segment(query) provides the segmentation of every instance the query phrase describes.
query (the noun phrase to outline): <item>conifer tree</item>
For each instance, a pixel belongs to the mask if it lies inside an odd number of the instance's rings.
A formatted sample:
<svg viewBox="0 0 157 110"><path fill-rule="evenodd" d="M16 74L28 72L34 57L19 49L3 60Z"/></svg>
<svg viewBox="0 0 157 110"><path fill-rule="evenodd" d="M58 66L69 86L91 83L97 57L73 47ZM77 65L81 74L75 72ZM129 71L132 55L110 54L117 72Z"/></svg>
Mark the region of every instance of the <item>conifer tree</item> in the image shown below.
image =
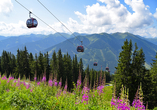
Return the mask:
<svg viewBox="0 0 157 110"><path fill-rule="evenodd" d="M131 104L133 100L136 90L141 82L143 84L142 88L144 95L145 98L144 101L148 101L150 97L150 92L147 91L151 89L147 89L150 87L151 87L151 83L150 74L148 70L147 71L144 65L145 63L145 56L143 52L143 49L137 50L138 48L136 42L135 45L135 49L132 56L132 44L131 39L129 43L127 40L124 43L123 47L122 45L122 52L120 54L118 62L119 62L117 67L115 68L117 69L115 74L114 79L116 81L117 95L118 96L119 96L120 90L122 84L127 88L129 88L129 99Z"/></svg>
<svg viewBox="0 0 157 110"><path fill-rule="evenodd" d="M132 43L131 39L129 43L127 39L126 40L125 42L124 40L124 45L122 47L122 51L120 53L118 62L118 66L116 68L117 70L116 71L115 78L117 91L117 95L119 95L121 86L123 84L127 89L128 87L128 76L131 72L131 58L132 52L131 54L132 50Z"/></svg>
<svg viewBox="0 0 157 110"><path fill-rule="evenodd" d="M48 52L47 52L44 57L45 60L44 61L45 65L44 63L44 67L46 70L46 80L48 81L49 80L50 70L49 57Z"/></svg>
<svg viewBox="0 0 157 110"><path fill-rule="evenodd" d="M36 76L39 81L40 79L40 74L41 76L39 69L38 58L36 53L35 56L35 70L37 75Z"/></svg>
<svg viewBox="0 0 157 110"><path fill-rule="evenodd" d="M17 79L20 74L21 72L22 67L21 69L22 66L20 60L20 50L18 48L16 58L17 58L16 61L16 67L15 72L16 70L15 75L15 76Z"/></svg>
<svg viewBox="0 0 157 110"><path fill-rule="evenodd" d="M57 65L58 67L57 63L57 59L56 52L54 50L50 64L51 68L51 72L53 73L53 78L55 74L56 76L57 74L58 69Z"/></svg>
<svg viewBox="0 0 157 110"><path fill-rule="evenodd" d="M73 78L73 82L76 83L77 83L77 81L79 74L79 67L77 59L77 55L75 53L75 57L73 57L72 66L72 72L73 76L72 74Z"/></svg>
<svg viewBox="0 0 157 110"><path fill-rule="evenodd" d="M25 45L24 50L22 53L23 53L22 56L23 70L23 72L22 72L26 77L26 79L28 79L30 75L29 61L29 55L26 47Z"/></svg>
<svg viewBox="0 0 157 110"><path fill-rule="evenodd" d="M29 61L30 73L30 77L31 79L29 80L34 80L34 79L35 75L34 77L35 73L35 60L34 62L33 54L31 52L29 55Z"/></svg>
<svg viewBox="0 0 157 110"><path fill-rule="evenodd" d="M152 66L150 71L151 77L152 81L151 79L152 85L151 87L150 85L151 90L151 94L150 98L151 100L150 104L151 104L153 108L153 106L156 107L157 105L157 54L156 52L155 60L151 60L154 62L150 65Z"/></svg>
<svg viewBox="0 0 157 110"><path fill-rule="evenodd" d="M43 75L44 71L45 71L44 64L44 58L42 53L40 52L39 51L38 64L38 72L40 76Z"/></svg>
<svg viewBox="0 0 157 110"><path fill-rule="evenodd" d="M60 48L57 55L58 63L58 75L57 76L58 82L63 75L64 73L64 64L62 55L61 50Z"/></svg>

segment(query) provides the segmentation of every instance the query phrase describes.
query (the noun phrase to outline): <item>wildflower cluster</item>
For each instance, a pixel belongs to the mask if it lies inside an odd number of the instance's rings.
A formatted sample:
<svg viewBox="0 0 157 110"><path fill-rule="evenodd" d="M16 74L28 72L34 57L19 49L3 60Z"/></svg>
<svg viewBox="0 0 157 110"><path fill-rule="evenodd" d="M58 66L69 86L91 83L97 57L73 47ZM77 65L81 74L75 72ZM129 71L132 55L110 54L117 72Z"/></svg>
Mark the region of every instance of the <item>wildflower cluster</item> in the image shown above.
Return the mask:
<svg viewBox="0 0 157 110"><path fill-rule="evenodd" d="M143 101L142 103L139 99L136 100L135 98L132 104L133 107L138 108L141 110L145 110L145 106L143 105Z"/></svg>
<svg viewBox="0 0 157 110"><path fill-rule="evenodd" d="M130 110L130 105L127 105L126 102L125 102L121 99L117 98L119 99L116 99L112 98L111 103L111 107L114 107L118 109L116 110Z"/></svg>
<svg viewBox="0 0 157 110"><path fill-rule="evenodd" d="M97 88L99 95L102 93L103 93L104 86L102 85L100 86L97 87Z"/></svg>

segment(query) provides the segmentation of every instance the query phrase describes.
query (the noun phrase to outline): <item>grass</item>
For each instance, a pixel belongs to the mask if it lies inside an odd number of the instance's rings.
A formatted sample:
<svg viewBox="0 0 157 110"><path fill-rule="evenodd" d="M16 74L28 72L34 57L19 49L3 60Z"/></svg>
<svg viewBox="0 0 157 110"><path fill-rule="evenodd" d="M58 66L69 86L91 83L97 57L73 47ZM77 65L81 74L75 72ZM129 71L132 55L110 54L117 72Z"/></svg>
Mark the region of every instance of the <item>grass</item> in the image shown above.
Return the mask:
<svg viewBox="0 0 157 110"><path fill-rule="evenodd" d="M97 89L95 89L89 90L85 83L83 90L80 88L81 84L82 83L78 83L77 88L74 83L74 87L75 86L73 93L68 92L66 87L67 85L63 88L59 87L59 82L56 82L55 78L52 82L52 80L47 83L44 80L39 83L34 81L30 82L25 80L16 80L10 77L10 78L6 79L5 76L1 77L0 78L0 110L116 110L120 108L119 110L126 110L127 107L128 109L129 110L135 110L141 107L136 108L131 106L127 103L128 97L128 95L123 93L128 93L123 91L127 90L123 88L121 92L122 95L121 95L120 99L115 98L114 94L113 95L114 97L112 97L112 93L114 93L113 88L113 86L107 86L99 85ZM141 105L137 105L139 106L143 105L140 100ZM30 83L31 86L29 86L29 83ZM27 82L28 84L24 84ZM134 104L138 104L140 103L136 103ZM138 90L141 91L141 89ZM144 110L146 109L141 109Z"/></svg>
<svg viewBox="0 0 157 110"><path fill-rule="evenodd" d="M82 103L83 95L82 90L75 89L73 93L69 93L65 88L62 92L60 87L58 86L52 85L54 86L45 85L45 82L41 82L38 86L36 82L31 82L31 85L35 85L27 88L28 85L25 85L20 82L24 82L24 81L24 80L20 80L15 82L14 83L15 79L10 79L12 80L6 79L2 79L2 76L0 79L0 110L82 110L86 109L93 110L107 109L111 108L110 101L111 103L112 93L112 86L108 86L104 87L103 94L102 92L100 96L97 90L93 90L87 91L83 94L87 94L89 96L88 101L83 101ZM25 81L25 82L30 83L29 82L29 81ZM87 104L83 104L87 102L89 103Z"/></svg>

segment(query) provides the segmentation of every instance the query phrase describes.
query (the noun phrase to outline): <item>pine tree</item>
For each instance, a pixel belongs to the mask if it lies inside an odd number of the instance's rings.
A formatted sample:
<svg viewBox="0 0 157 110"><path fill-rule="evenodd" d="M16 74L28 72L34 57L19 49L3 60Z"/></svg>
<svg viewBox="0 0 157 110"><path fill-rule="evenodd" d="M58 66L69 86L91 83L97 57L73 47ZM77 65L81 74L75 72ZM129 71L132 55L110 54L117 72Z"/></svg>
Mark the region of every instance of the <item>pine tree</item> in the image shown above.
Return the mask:
<svg viewBox="0 0 157 110"><path fill-rule="evenodd" d="M150 93L151 89L149 89L151 86L151 80L149 71L147 70L146 69L144 65L145 63L145 54L143 53L143 49L137 50L138 48L136 42L135 45L135 49L132 56L132 44L131 39L129 43L128 43L127 39L124 43L124 45L122 47L122 52L120 54L118 62L119 62L117 67L115 68L117 69L115 74L114 77L115 82L116 80L117 96L119 96L120 90L122 84L127 88L129 88L129 99L131 104L135 96L136 90L140 84L141 83L143 84L142 88L144 95L145 99L144 100L145 102L148 101L151 95Z"/></svg>
<svg viewBox="0 0 157 110"><path fill-rule="evenodd" d="M29 55L29 60L30 74L30 79L31 81L34 80L35 74L35 62L33 56L33 54L31 52Z"/></svg>
<svg viewBox="0 0 157 110"><path fill-rule="evenodd" d="M57 74L57 69L58 69L57 65L58 67L57 63L57 59L56 52L54 50L51 61L50 62L51 70L53 71L51 71L53 74L53 78L55 74L56 76Z"/></svg>
<svg viewBox="0 0 157 110"><path fill-rule="evenodd" d="M116 72L115 77L117 92L117 96L119 95L121 86L123 84L127 89L128 87L128 75L131 74L131 58L132 52L131 54L132 50L132 43L131 39L129 43L127 39L126 40L125 42L124 40L124 45L122 47L122 51L120 53L118 62L118 66L115 68L117 69Z"/></svg>
<svg viewBox="0 0 157 110"><path fill-rule="evenodd" d="M59 81L62 76L63 76L64 72L64 64L62 55L61 50L60 48L57 55L58 62L58 66L56 67L58 67L58 71L57 80Z"/></svg>
<svg viewBox="0 0 157 110"><path fill-rule="evenodd" d="M29 55L26 47L25 45L24 50L22 53L23 53L22 56L23 70L23 72L22 72L26 77L26 79L28 79L30 75L30 71L29 62Z"/></svg>
<svg viewBox="0 0 157 110"><path fill-rule="evenodd" d="M151 77L152 81L151 79L152 85L150 88L151 88L151 95L150 100L151 98L151 103L150 103L153 108L153 106L156 107L157 105L157 54L156 52L155 60L151 60L154 62L150 65L152 66L150 71Z"/></svg>
<svg viewBox="0 0 157 110"><path fill-rule="evenodd" d="M39 51L38 64L38 73L40 76L43 75L44 71L45 73L44 62L44 58L42 53L40 52Z"/></svg>
<svg viewBox="0 0 157 110"><path fill-rule="evenodd" d="M48 82L50 74L50 70L49 57L48 52L47 52L44 57L45 60L44 61L45 65L44 63L44 67L46 70L46 79Z"/></svg>

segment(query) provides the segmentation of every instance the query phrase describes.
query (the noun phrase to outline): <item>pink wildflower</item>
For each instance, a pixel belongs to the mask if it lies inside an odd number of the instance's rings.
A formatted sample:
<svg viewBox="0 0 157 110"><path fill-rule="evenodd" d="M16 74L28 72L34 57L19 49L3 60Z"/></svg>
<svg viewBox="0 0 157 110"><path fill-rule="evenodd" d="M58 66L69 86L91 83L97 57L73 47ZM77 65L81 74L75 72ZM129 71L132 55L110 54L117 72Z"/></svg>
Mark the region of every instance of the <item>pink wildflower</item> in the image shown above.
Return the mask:
<svg viewBox="0 0 157 110"><path fill-rule="evenodd" d="M32 88L30 91L31 92L33 92Z"/></svg>
<svg viewBox="0 0 157 110"><path fill-rule="evenodd" d="M20 83L18 81L16 84L16 87L20 85Z"/></svg>
<svg viewBox="0 0 157 110"><path fill-rule="evenodd" d="M52 80L49 80L48 83L49 86L52 86L53 82Z"/></svg>
<svg viewBox="0 0 157 110"><path fill-rule="evenodd" d="M1 80L7 80L6 76L5 76L1 78L3 79Z"/></svg>
<svg viewBox="0 0 157 110"><path fill-rule="evenodd" d="M30 86L30 85L29 83L26 87L27 90Z"/></svg>
<svg viewBox="0 0 157 110"><path fill-rule="evenodd" d="M40 82L38 82L37 85L40 85Z"/></svg>
<svg viewBox="0 0 157 110"><path fill-rule="evenodd" d="M56 87L58 83L57 82L53 83L55 84Z"/></svg>
<svg viewBox="0 0 157 110"><path fill-rule="evenodd" d="M67 85L65 85L64 90L67 90Z"/></svg>
<svg viewBox="0 0 157 110"><path fill-rule="evenodd" d="M26 84L27 83L23 82L23 85L26 86Z"/></svg>
<svg viewBox="0 0 157 110"><path fill-rule="evenodd" d="M10 80L8 80L7 82L8 84Z"/></svg>
<svg viewBox="0 0 157 110"><path fill-rule="evenodd" d="M97 89L99 93L99 96L102 92L103 93L104 86L100 85L102 86L98 86Z"/></svg>
<svg viewBox="0 0 157 110"><path fill-rule="evenodd" d="M34 77L34 81L38 80L37 79L37 77Z"/></svg>
<svg viewBox="0 0 157 110"><path fill-rule="evenodd" d="M45 76L42 78L42 82L45 81L46 81L46 77Z"/></svg>
<svg viewBox="0 0 157 110"><path fill-rule="evenodd" d="M79 85L80 87L81 85L81 81L79 80L77 80L77 89Z"/></svg>
<svg viewBox="0 0 157 110"><path fill-rule="evenodd" d="M60 88L62 84L60 81L59 84Z"/></svg>
<svg viewBox="0 0 157 110"><path fill-rule="evenodd" d="M89 88L85 86L84 85L82 92L82 94L87 93L89 92Z"/></svg>
<svg viewBox="0 0 157 110"><path fill-rule="evenodd" d="M9 92L9 89L5 90L8 92Z"/></svg>
<svg viewBox="0 0 157 110"><path fill-rule="evenodd" d="M83 94L82 99L82 104L84 101L84 104L88 104L88 95L87 94Z"/></svg>

